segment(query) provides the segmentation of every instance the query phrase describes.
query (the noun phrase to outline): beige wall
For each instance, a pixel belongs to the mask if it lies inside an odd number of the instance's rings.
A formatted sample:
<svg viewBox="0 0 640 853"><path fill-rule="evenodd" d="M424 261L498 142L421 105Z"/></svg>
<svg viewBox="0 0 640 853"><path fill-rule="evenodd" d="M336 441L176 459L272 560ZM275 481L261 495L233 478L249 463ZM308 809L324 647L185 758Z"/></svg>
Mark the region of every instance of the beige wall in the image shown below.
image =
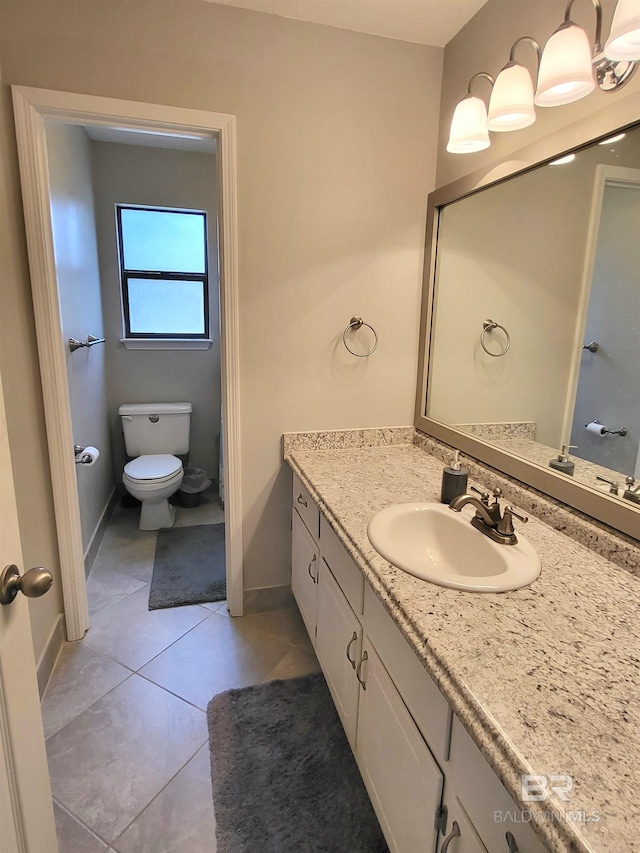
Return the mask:
<svg viewBox="0 0 640 853"><path fill-rule="evenodd" d="M201 2L39 2L4 0L1 45L4 82L232 113L237 116L242 448L245 587L288 584L290 560L290 474L280 461L280 435L287 430L406 424L412 421L426 196L434 184L442 51ZM341 344L341 333L355 312L376 327L381 344L371 360L349 357ZM25 335L20 350L27 350L24 377L30 411L41 408L33 345ZM34 524L52 526L50 494L32 518ZM12 236L12 251L24 254L20 230ZM15 158L8 160L15 183Z"/></svg>
<svg viewBox="0 0 640 853"><path fill-rule="evenodd" d="M573 338L585 320L580 312L592 202L597 164L633 167L640 165L639 128L614 146L593 145L579 152L573 162L558 166L544 166L487 188L446 207L440 216L438 240L436 319L429 389L429 416L446 423L484 423L535 421L538 441L553 448L570 439L563 431L565 407L575 393L572 370L581 357ZM506 326L511 336L511 349L505 358L490 358L480 347L481 323L489 317ZM505 341L500 332L486 336L489 348L498 351ZM612 293L618 285L615 277L607 290Z"/></svg>
<svg viewBox="0 0 640 853"><path fill-rule="evenodd" d="M219 309L217 258L217 200L215 155L94 141L91 145L105 326L108 381L108 409L114 448L114 477L119 486L126 460L121 423L116 411L122 403L164 402L192 402L189 464L206 470L217 479L221 392L220 383ZM116 203L162 206L206 210L209 233L209 279L211 348L203 351L171 350L127 350L119 340L123 335L114 209Z"/></svg>
<svg viewBox="0 0 640 853"><path fill-rule="evenodd" d="M608 118L602 125L599 121L598 112L617 103L619 110L618 124L637 120L640 88L640 72L618 93L606 93L597 89L586 98L571 104L554 108L537 108L537 121L528 128L515 132L490 134L492 146L484 151L466 155L450 154L445 150L455 104L466 94L469 80L476 72L484 71L496 76L508 60L511 45L524 34L534 37L542 46L564 18L565 0L490 0L445 48L438 145L437 186L441 187L476 170L491 173L494 166L530 144L541 142L540 159L574 146L581 141L571 127L585 117L593 117L594 136L609 129ZM595 33L595 10L589 2L575 2L572 8L571 19L585 28L592 41ZM516 59L527 66L535 76L537 66L534 52L530 45L522 44L517 48ZM616 0L602 0L603 16L603 40L608 35ZM490 87L487 81L476 80L472 91L488 102ZM510 172L527 164L516 156L505 170Z"/></svg>
<svg viewBox="0 0 640 853"><path fill-rule="evenodd" d="M51 210L63 338L85 341L88 334L104 338L104 331L91 173L90 142L84 128L50 121L46 129L47 149L51 194ZM83 445L95 445L100 451L100 457L94 466L76 465L83 545L86 554L113 492L112 456L107 405L106 354L104 345L100 344L90 348L65 349L74 442Z"/></svg>
<svg viewBox="0 0 640 853"><path fill-rule="evenodd" d="M23 553L25 568L42 565L48 568L54 576L54 587L45 597L29 601L35 654L37 662L62 610L60 576L44 420L31 297L25 249L21 199L16 160L15 137L13 128L10 95L2 75L0 110L0 360ZM6 23L0 7L0 31Z"/></svg>
<svg viewBox="0 0 640 853"><path fill-rule="evenodd" d="M576 165L545 167L487 189L446 207L440 218L439 235L436 320L429 388L429 416L449 424L531 421L537 424L536 440L551 447L560 447L565 408L573 359L575 325L580 299L590 200L593 188L593 167L586 169ZM479 345L483 321L489 318L506 327L511 337L510 352L501 358L492 358ZM498 352L506 343L502 332L497 331L484 336L489 350Z"/></svg>

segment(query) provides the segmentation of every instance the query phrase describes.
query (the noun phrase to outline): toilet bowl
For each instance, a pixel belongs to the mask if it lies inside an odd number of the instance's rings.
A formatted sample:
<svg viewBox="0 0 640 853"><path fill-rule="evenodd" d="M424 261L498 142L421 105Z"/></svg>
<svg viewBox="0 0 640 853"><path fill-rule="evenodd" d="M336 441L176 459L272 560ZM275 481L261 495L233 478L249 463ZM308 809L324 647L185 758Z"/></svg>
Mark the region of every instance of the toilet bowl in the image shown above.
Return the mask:
<svg viewBox="0 0 640 853"><path fill-rule="evenodd" d="M128 493L141 502L141 510L139 530L155 530L173 526L175 519L175 508L170 505L168 500L180 487L184 474L182 462L179 458L170 454L156 454L152 455L142 455L125 464L123 475L123 483Z"/></svg>

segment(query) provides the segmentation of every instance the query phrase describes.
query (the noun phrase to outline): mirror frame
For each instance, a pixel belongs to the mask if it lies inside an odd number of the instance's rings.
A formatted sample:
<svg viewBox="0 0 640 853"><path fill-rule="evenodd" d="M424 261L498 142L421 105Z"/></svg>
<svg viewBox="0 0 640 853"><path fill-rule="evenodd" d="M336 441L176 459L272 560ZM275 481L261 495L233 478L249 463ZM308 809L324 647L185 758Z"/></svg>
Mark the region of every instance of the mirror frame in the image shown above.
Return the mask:
<svg viewBox="0 0 640 853"><path fill-rule="evenodd" d="M414 425L417 429L514 478L635 539L640 539L640 509L612 496L504 450L426 415L427 389L435 288L435 272L440 209L446 205L533 169L567 153L587 147L598 140L636 125L640 119L637 108L627 98L546 138L524 148L484 169L472 173L432 192L428 198L418 371Z"/></svg>

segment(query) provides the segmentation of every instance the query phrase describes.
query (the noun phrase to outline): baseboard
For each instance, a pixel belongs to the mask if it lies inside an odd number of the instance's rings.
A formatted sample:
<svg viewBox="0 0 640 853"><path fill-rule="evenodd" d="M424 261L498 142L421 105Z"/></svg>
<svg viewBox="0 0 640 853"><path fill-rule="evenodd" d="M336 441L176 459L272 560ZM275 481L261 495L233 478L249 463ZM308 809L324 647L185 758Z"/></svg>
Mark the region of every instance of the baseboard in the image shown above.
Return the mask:
<svg viewBox="0 0 640 853"><path fill-rule="evenodd" d="M42 698L52 672L59 653L65 641L64 620L63 614L59 614L57 620L52 629L37 666L37 677L39 693L40 697Z"/></svg>
<svg viewBox="0 0 640 853"><path fill-rule="evenodd" d="M90 543L85 552L84 557L85 578L88 577L103 539L106 528L112 512L117 500L117 489L114 487L92 535Z"/></svg>
<svg viewBox="0 0 640 853"><path fill-rule="evenodd" d="M244 615L255 613L286 609L290 609L295 606L295 602L290 585L248 589L244 589Z"/></svg>

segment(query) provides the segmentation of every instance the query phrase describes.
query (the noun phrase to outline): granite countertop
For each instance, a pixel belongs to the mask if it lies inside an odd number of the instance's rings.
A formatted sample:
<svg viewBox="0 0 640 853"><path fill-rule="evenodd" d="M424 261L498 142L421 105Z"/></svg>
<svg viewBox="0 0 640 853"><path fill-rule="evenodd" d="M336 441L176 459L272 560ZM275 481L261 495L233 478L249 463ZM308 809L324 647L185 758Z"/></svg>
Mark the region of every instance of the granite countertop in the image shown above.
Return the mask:
<svg viewBox="0 0 640 853"><path fill-rule="evenodd" d="M366 533L369 520L379 510L397 502L438 501L443 463L412 444L389 446L290 451L288 459L370 584L513 798L519 803L521 774L568 774L574 781L568 804L553 795L545 802L522 805L546 810L537 830L551 851L602 853L639 850L640 804L640 701L639 578L531 515L525 534L542 559L542 576L529 587L507 593L483 594L452 590L417 579L388 563L372 548ZM578 812L600 818L589 822L575 818Z"/></svg>

